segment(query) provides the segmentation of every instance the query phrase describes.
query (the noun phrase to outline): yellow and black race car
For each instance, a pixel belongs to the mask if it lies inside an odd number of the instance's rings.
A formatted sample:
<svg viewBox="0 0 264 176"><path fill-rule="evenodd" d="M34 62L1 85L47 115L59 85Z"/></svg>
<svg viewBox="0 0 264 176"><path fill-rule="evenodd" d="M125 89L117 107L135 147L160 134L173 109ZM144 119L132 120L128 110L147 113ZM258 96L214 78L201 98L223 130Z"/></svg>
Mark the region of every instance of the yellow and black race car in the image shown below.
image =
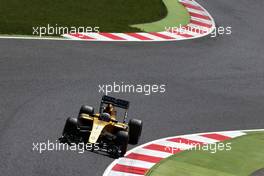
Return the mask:
<svg viewBox="0 0 264 176"><path fill-rule="evenodd" d="M127 124L127 119L129 106L129 102L125 100L117 99L109 96L103 95L100 105L99 113L95 113L93 107L85 105L81 107L79 114L77 118L68 118L66 122L60 142L70 144L74 143L76 144L81 143L98 144L98 148L102 149L102 151L106 151L115 157L122 157L126 153L128 144L137 144L141 135L142 127L142 121L137 119L131 119ZM116 108L120 108L125 110L122 121L117 120L121 115L117 113Z"/></svg>

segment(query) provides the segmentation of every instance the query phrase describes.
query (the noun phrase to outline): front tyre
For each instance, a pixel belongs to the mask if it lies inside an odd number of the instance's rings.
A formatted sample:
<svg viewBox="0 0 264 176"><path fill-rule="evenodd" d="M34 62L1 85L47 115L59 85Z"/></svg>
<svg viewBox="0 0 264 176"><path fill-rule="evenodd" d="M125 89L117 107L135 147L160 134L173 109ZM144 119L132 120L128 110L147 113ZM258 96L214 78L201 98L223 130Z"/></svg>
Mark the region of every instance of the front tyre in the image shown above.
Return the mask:
<svg viewBox="0 0 264 176"><path fill-rule="evenodd" d="M118 131L116 135L116 140L115 142L118 148L116 155L118 157L123 157L125 154L126 153L128 144L129 138L128 132L124 131Z"/></svg>
<svg viewBox="0 0 264 176"><path fill-rule="evenodd" d="M60 139L60 142L65 143L71 144L72 143L79 143L77 142L78 137L76 136L78 136L77 119L78 118L73 118L69 117L66 121L63 131L62 136Z"/></svg>

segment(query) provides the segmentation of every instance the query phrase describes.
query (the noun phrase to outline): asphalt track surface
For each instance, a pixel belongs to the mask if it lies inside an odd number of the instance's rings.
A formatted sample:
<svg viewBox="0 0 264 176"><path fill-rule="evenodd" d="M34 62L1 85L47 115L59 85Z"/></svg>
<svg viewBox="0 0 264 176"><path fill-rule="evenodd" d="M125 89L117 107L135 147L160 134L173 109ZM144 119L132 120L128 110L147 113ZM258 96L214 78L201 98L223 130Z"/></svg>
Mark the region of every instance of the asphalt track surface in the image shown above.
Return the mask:
<svg viewBox="0 0 264 176"><path fill-rule="evenodd" d="M214 17L219 26L233 26L233 34L229 36L220 36L216 38L204 38L191 41L159 43L113 43L91 42L22 40L0 39L0 46L0 165L1 175L7 176L26 175L70 175L87 175L100 176L113 159L96 153L88 152L81 154L74 152L45 152L41 154L32 151L32 143L50 140L55 140L60 136L65 120L69 116L76 116L81 104L89 104L98 107L101 96L98 92L98 84L104 84L116 81L124 81L128 83L154 83L167 84L166 93L147 96L139 94L111 94L131 101L130 117L142 118L144 122L144 128L141 143L168 136L200 132L260 128L264 128L264 70L263 31L264 25L260 21L263 15L264 0L258 0L253 1L247 0L231 1L227 0L216 0L212 1L199 1Z"/></svg>

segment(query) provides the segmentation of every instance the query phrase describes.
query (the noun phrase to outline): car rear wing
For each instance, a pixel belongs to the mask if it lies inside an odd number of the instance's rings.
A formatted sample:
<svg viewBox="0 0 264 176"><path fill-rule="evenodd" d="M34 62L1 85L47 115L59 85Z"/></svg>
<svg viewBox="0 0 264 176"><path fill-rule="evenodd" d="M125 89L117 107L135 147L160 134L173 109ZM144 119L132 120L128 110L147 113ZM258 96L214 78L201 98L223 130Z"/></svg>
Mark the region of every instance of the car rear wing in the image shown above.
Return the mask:
<svg viewBox="0 0 264 176"><path fill-rule="evenodd" d="M113 106L118 107L124 109L125 109L124 120L123 118L123 123L126 123L127 118L128 114L129 105L129 101L124 100L120 99L116 99L116 98L105 95L102 98L100 108L100 113L104 112L103 111L103 104L112 104Z"/></svg>
<svg viewBox="0 0 264 176"><path fill-rule="evenodd" d="M129 108L129 101L124 100L120 99L116 99L116 98L105 95L102 97L101 103L112 104L114 106L124 109L128 110Z"/></svg>

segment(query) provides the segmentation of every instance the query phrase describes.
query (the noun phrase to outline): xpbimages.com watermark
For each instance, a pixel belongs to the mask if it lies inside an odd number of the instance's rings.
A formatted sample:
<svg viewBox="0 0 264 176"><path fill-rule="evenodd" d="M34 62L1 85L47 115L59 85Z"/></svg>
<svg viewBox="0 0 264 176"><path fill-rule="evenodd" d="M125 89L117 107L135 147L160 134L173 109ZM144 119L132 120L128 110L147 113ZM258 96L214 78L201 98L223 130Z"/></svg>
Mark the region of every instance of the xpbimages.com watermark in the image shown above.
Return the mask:
<svg viewBox="0 0 264 176"><path fill-rule="evenodd" d="M110 84L102 84L98 85L98 92L103 94L107 95L111 93L137 93L147 95L155 94L160 93L165 93L166 91L166 85L164 84L131 84L122 82L116 83L118 82L114 82Z"/></svg>
<svg viewBox="0 0 264 176"><path fill-rule="evenodd" d="M209 33L210 31L210 36L213 38L217 36L226 35L231 35L232 33L232 27L230 26L225 26L227 27L220 26L212 28L208 28L200 26L194 26L196 27L190 26L185 26L179 25L181 26L173 27L174 26L170 27L166 26L165 29L165 31L177 34L189 34L191 31L191 33L202 34Z"/></svg>
<svg viewBox="0 0 264 176"><path fill-rule="evenodd" d="M204 144L196 143L191 143L187 144L188 145L189 145L186 149L186 150L193 151L203 151L208 152L212 154L214 154L220 151L228 151L232 150L232 143L225 143L219 142L217 143ZM165 146L165 150L173 154L180 150L179 149L179 148L169 146ZM179 141L178 143L183 145L186 146L186 144L186 142L182 143L184 142Z"/></svg>
<svg viewBox="0 0 264 176"><path fill-rule="evenodd" d="M62 35L66 34L87 33L93 32L98 33L99 31L99 27L97 26L94 27L90 26L61 26L57 24L54 25L48 24L45 26L40 26L32 27L32 34L40 37L47 36Z"/></svg>
<svg viewBox="0 0 264 176"><path fill-rule="evenodd" d="M75 144L77 143L71 143L70 145L65 143L61 143L56 140L57 141L53 142L49 140L41 142L33 142L32 145L32 151L40 153L40 154L46 152L63 151L74 151L80 153L84 153L84 151L98 151L100 150L99 143L92 144L90 143L81 143Z"/></svg>

